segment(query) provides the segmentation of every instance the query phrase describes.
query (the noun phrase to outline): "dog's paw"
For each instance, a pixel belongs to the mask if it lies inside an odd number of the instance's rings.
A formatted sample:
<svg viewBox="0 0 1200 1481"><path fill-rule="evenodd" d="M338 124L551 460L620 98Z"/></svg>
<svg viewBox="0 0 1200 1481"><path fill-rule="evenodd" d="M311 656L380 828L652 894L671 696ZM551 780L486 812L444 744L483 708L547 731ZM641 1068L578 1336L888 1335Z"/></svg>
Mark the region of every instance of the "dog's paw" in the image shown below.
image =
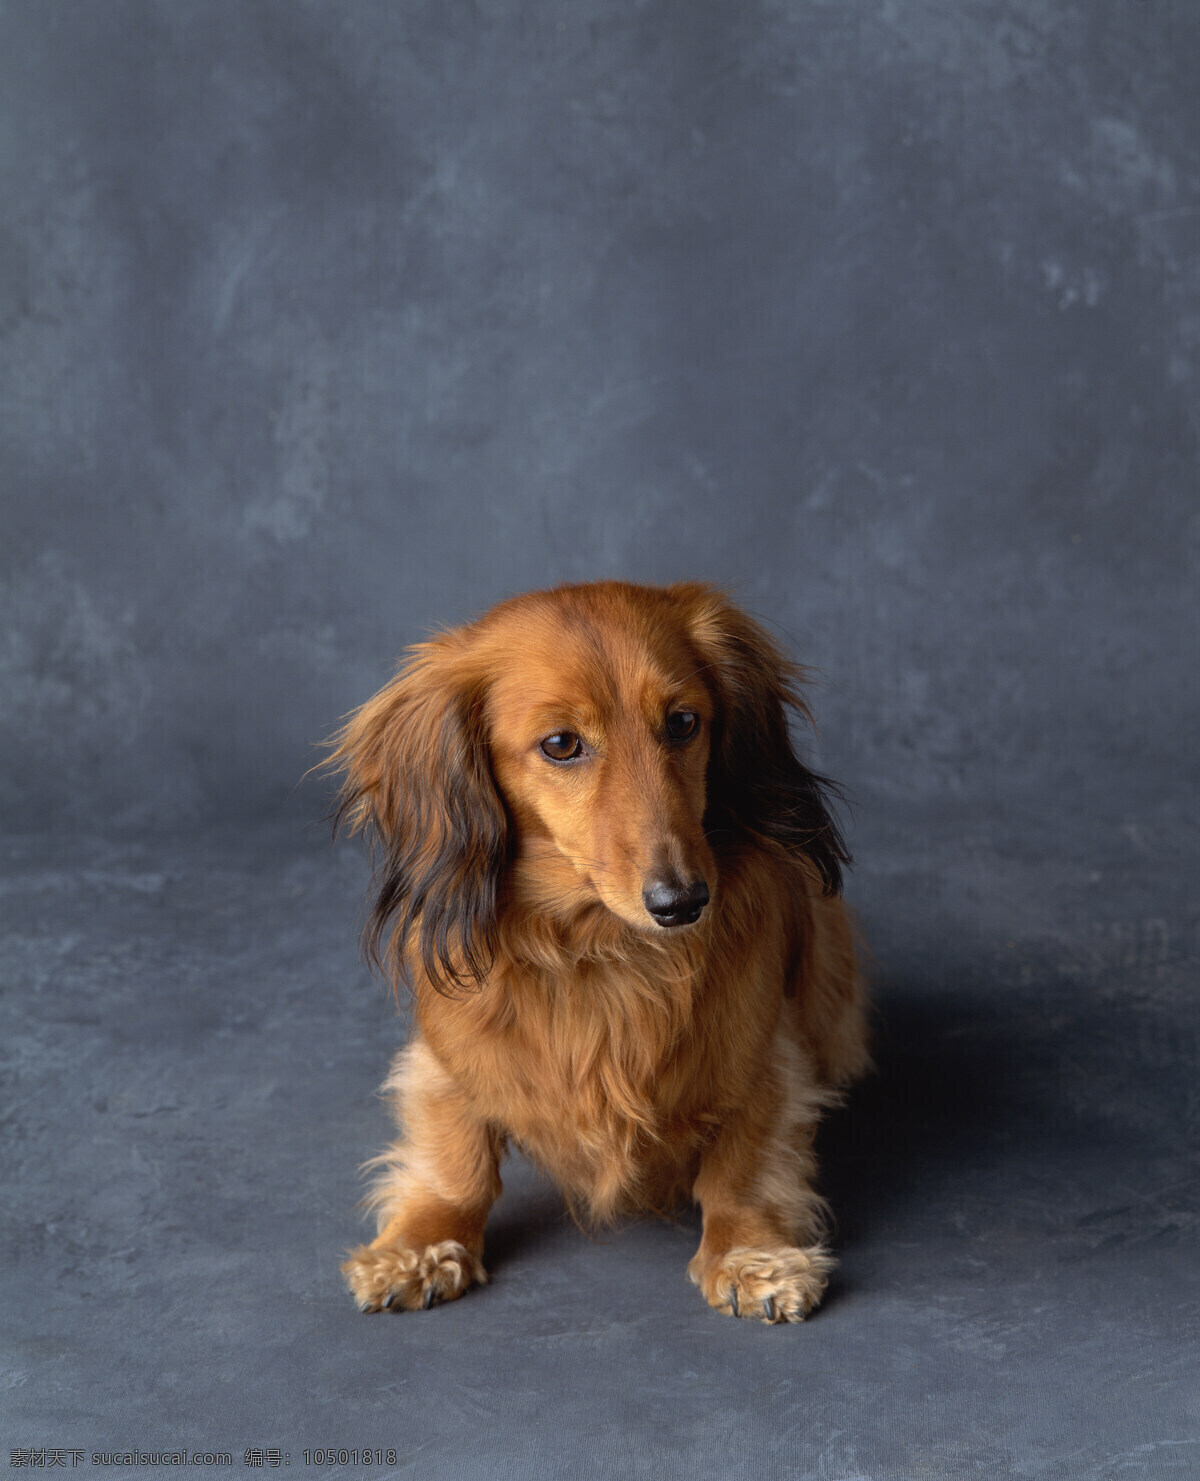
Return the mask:
<svg viewBox="0 0 1200 1481"><path fill-rule="evenodd" d="M769 1323L800 1322L819 1304L836 1260L820 1245L806 1248L784 1247L773 1249L737 1248L714 1260L702 1260L698 1254L688 1267L689 1278L698 1286L709 1304L724 1313Z"/></svg>
<svg viewBox="0 0 1200 1481"><path fill-rule="evenodd" d="M473 1284L486 1284L487 1276L481 1261L456 1240L445 1240L420 1250L394 1245L366 1245L352 1251L341 1269L361 1311L369 1313L384 1310L419 1310L460 1297Z"/></svg>

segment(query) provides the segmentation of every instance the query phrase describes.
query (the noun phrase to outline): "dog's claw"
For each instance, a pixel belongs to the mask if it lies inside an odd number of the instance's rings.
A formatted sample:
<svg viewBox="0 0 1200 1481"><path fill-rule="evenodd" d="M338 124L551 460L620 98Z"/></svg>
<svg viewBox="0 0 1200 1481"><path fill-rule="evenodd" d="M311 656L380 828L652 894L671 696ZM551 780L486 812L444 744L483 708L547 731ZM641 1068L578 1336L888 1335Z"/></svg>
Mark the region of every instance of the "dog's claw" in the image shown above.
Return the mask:
<svg viewBox="0 0 1200 1481"><path fill-rule="evenodd" d="M776 1316L774 1298L768 1295L763 1302L764 1308L768 1322L775 1322Z"/></svg>
<svg viewBox="0 0 1200 1481"><path fill-rule="evenodd" d="M436 1294L434 1286L430 1285L426 1290L423 1301L423 1309L426 1310L430 1309L434 1303Z"/></svg>
<svg viewBox="0 0 1200 1481"><path fill-rule="evenodd" d="M374 1303L369 1299L365 1299L359 1303L359 1311L367 1315L376 1309Z"/></svg>
<svg viewBox="0 0 1200 1481"><path fill-rule="evenodd" d="M730 1291L730 1302L732 1310L732 1314L737 1318L740 1314L736 1286L731 1286Z"/></svg>
<svg viewBox="0 0 1200 1481"><path fill-rule="evenodd" d="M392 1310L398 1304L400 1297L399 1292L393 1292L388 1298L385 1303L385 1309Z"/></svg>

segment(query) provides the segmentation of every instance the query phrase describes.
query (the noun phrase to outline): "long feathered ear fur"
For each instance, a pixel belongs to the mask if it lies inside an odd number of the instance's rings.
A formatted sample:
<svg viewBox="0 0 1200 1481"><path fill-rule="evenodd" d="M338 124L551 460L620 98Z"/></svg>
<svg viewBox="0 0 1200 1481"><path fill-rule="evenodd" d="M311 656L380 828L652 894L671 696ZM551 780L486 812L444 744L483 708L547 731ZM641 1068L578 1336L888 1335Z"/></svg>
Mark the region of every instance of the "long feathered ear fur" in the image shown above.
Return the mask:
<svg viewBox="0 0 1200 1481"><path fill-rule="evenodd" d="M787 710L792 709L810 724L812 717L800 693L806 671L786 658L769 634L712 588L688 586L676 589L695 604L691 629L716 691L719 711L709 776L709 827L745 829L809 859L817 869L826 895L841 893L843 868L852 861L827 799L842 796L835 784L808 769L795 754L789 734Z"/></svg>
<svg viewBox="0 0 1200 1481"><path fill-rule="evenodd" d="M482 691L463 676L454 634L415 646L395 679L358 710L334 739L326 767L343 772L334 826L372 833L375 846L375 898L363 935L368 958L396 981L418 962L426 978L442 992L482 983L492 963L496 934L496 901L506 852L507 818L491 774L485 732Z"/></svg>

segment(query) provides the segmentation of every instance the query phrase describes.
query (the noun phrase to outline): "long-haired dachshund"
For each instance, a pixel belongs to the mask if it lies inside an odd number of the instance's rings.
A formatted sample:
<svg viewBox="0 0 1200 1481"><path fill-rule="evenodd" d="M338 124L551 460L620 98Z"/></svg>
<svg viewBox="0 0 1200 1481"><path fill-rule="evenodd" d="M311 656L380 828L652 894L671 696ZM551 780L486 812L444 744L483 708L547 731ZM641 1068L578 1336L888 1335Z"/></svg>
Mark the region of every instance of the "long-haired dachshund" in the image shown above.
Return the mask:
<svg viewBox="0 0 1200 1481"><path fill-rule="evenodd" d="M543 1166L579 1210L601 1221L628 1209L666 1210L689 1195L703 1210L703 1237L687 1271L710 1306L766 1322L800 1321L820 1300L833 1260L821 1240L824 1205L813 1187L818 1116L868 1064L863 997L848 918L838 895L847 855L818 778L797 759L788 736L788 707L808 716L797 688L802 677L764 630L711 587L695 583L658 588L603 581L514 597L473 623L413 647L396 678L349 718L328 762L343 774L338 819L377 840L377 892L366 933L371 958L414 989L416 1029L385 1084L402 1136L374 1161L378 1237L351 1252L342 1269L362 1311L425 1309L485 1281L484 1230L510 1140Z"/></svg>

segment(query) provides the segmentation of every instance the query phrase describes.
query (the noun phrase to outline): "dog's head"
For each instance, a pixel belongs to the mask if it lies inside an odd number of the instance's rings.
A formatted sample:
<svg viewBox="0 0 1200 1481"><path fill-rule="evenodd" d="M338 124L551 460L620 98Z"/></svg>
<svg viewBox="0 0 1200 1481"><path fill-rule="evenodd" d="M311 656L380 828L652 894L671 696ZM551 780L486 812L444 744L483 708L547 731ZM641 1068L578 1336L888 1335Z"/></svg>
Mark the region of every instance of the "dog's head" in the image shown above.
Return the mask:
<svg viewBox="0 0 1200 1481"><path fill-rule="evenodd" d="M356 713L335 740L330 763L345 773L337 818L375 833L381 848L376 897L367 928L368 948L377 961L386 947L393 969L416 962L433 984L444 987L483 980L495 948L498 912L507 897L528 909L563 918L602 906L637 932L655 933L684 928L698 920L720 892L718 860L723 843L738 839L810 858L829 894L838 891L847 856L819 779L798 760L790 743L787 708L807 714L797 688L802 676L762 628L713 589L696 583L657 588L605 582L530 594L504 602L476 622L414 647L396 678Z"/></svg>

